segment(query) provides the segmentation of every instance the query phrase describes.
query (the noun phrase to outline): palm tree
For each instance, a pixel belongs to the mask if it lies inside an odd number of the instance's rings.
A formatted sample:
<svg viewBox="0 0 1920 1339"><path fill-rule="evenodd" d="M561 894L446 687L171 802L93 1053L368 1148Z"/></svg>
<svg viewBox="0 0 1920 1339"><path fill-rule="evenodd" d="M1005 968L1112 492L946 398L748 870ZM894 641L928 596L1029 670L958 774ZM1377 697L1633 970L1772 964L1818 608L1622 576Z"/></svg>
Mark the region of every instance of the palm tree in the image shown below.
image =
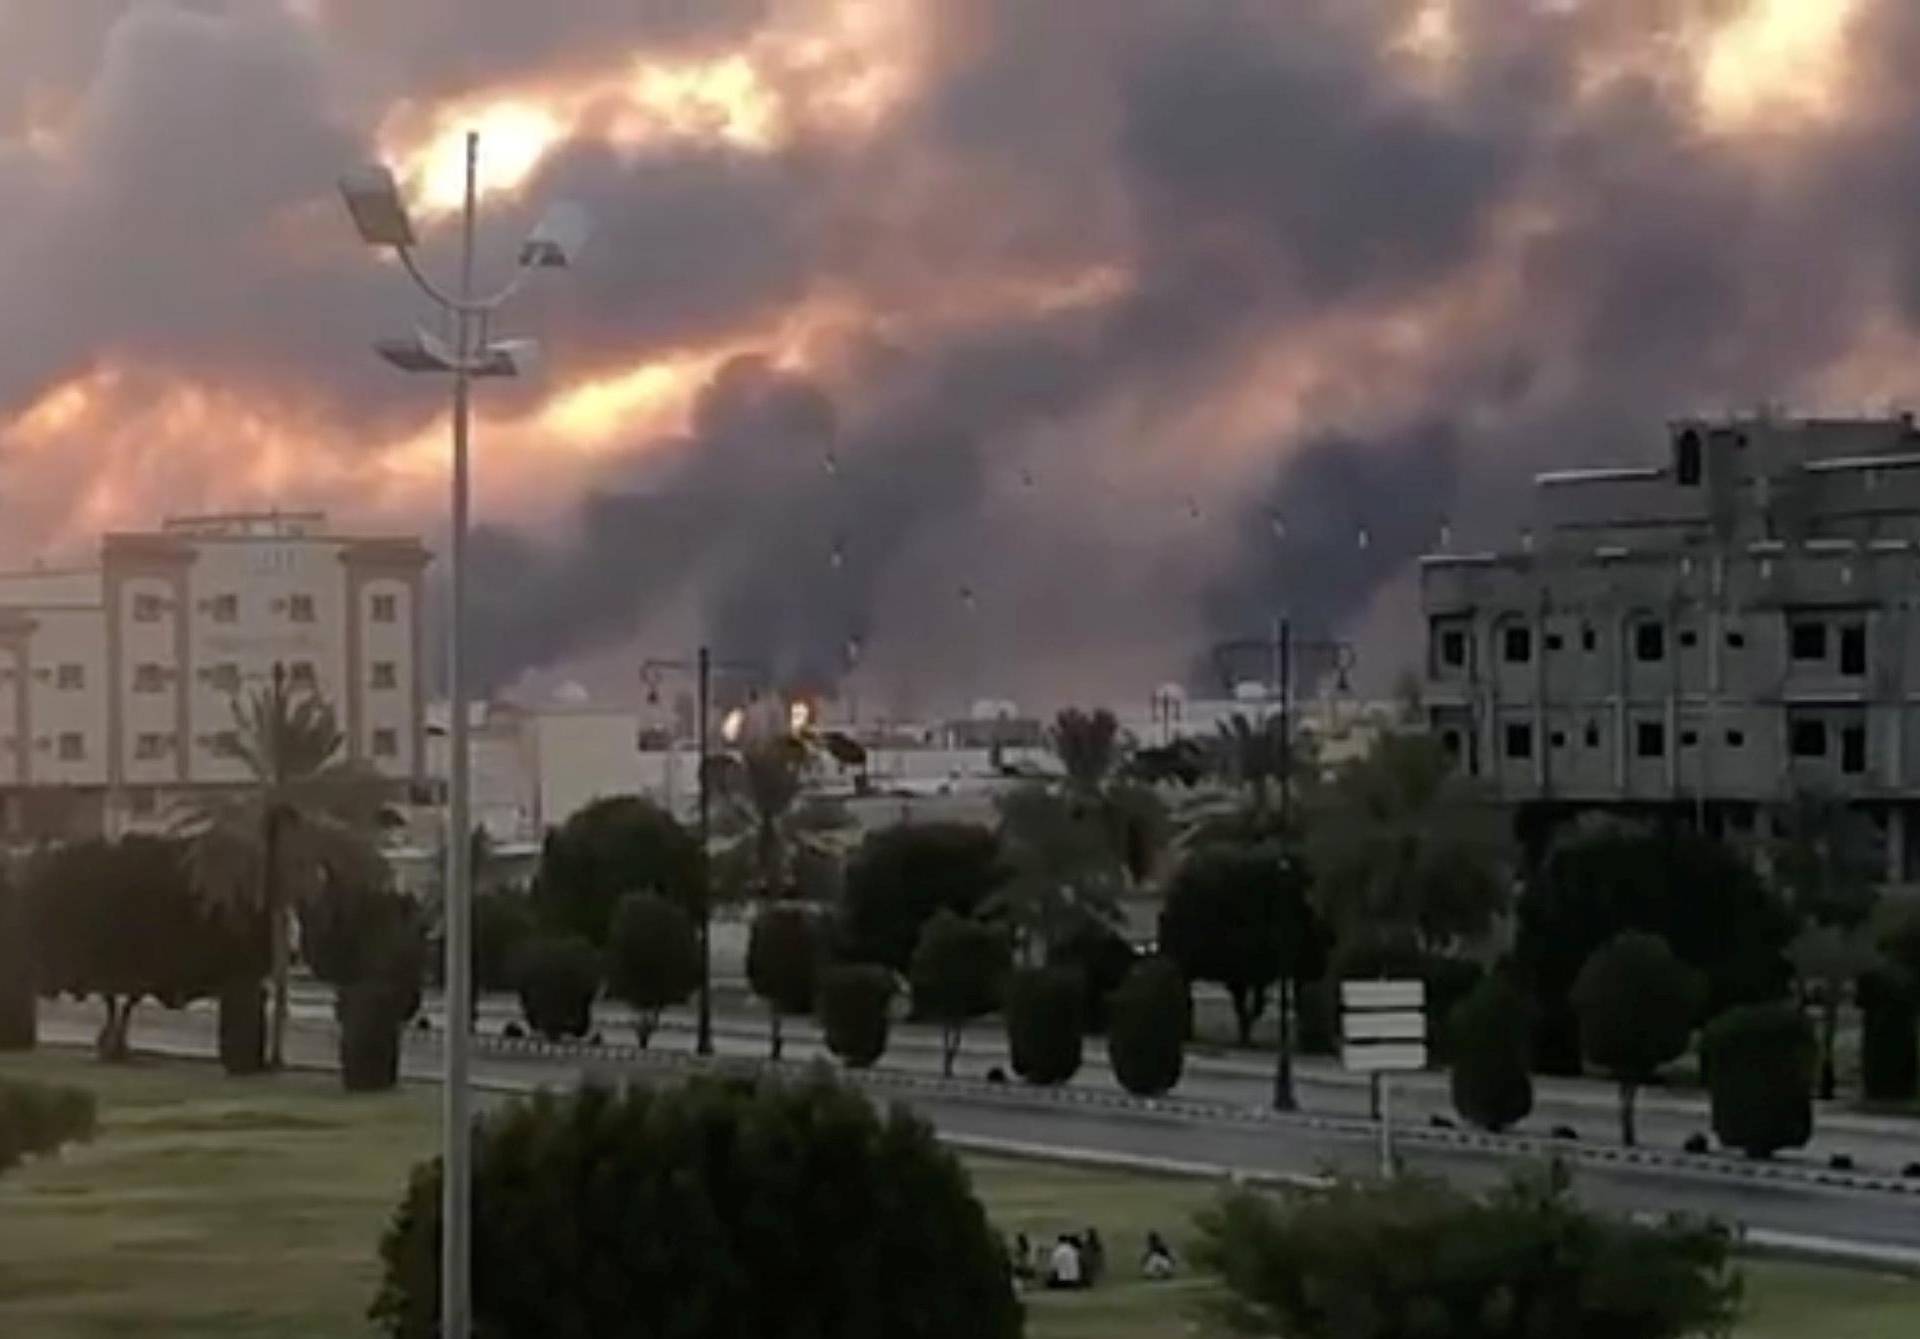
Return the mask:
<svg viewBox="0 0 1920 1339"><path fill-rule="evenodd" d="M344 740L331 707L313 689L292 686L282 666L276 665L267 685L232 701L234 728L221 750L244 765L250 780L235 790L212 797L182 820L181 832L190 839L189 866L198 892L216 905L262 914L269 928L272 1013L266 1063L274 1069L283 1066L294 907L331 879L349 886L383 886L387 870L373 838L386 785L369 769L340 757Z"/></svg>
<svg viewBox="0 0 1920 1339"><path fill-rule="evenodd" d="M1244 714L1236 712L1227 720L1219 723L1215 746L1216 767L1223 778L1248 790L1254 821L1264 821L1268 810L1268 787L1283 777L1290 761L1287 756L1287 730L1280 715L1271 715L1255 723Z"/></svg>
<svg viewBox="0 0 1920 1339"><path fill-rule="evenodd" d="M1114 927L1121 921L1119 896L1125 877L1108 814L1103 804L1045 785L1031 784L999 797L1000 841L1012 874L988 904L988 911L1004 915L1013 924L1021 950L1029 963L1038 963L1047 948L1090 922Z"/></svg>
<svg viewBox="0 0 1920 1339"><path fill-rule="evenodd" d="M1118 722L1113 713L1103 708L1091 712L1071 708L1060 711L1049 733L1050 742L1065 771L1069 787L1084 794L1096 794L1102 791L1121 760L1122 753Z"/></svg>
<svg viewBox="0 0 1920 1339"><path fill-rule="evenodd" d="M1410 935L1431 948L1489 929L1506 906L1507 890L1503 877L1510 842L1497 807L1459 773L1439 742L1423 734L1384 734L1366 756L1351 761L1311 794L1307 846L1315 881L1316 910L1346 943L1372 936Z"/></svg>
<svg viewBox="0 0 1920 1339"><path fill-rule="evenodd" d="M846 825L845 813L830 805L801 803L811 756L811 743L805 736L781 734L750 742L735 756L719 755L710 760L712 786L744 831L745 839L729 863L744 865L745 882L764 898L778 898L794 885L794 857L800 850L816 854L821 848L817 833Z"/></svg>

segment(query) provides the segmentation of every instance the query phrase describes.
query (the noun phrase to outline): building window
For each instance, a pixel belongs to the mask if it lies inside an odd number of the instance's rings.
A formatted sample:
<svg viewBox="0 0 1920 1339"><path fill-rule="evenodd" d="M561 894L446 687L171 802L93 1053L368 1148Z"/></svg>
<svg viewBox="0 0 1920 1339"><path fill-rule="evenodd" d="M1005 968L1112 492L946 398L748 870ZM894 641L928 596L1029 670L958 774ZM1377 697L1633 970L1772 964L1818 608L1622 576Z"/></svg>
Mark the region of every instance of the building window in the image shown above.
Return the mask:
<svg viewBox="0 0 1920 1339"><path fill-rule="evenodd" d="M1665 755L1665 732L1663 723L1651 721L1644 721L1636 723L1636 755L1641 758L1659 758Z"/></svg>
<svg viewBox="0 0 1920 1339"><path fill-rule="evenodd" d="M1818 720L1801 720L1793 723L1790 730L1790 754L1797 758L1824 758L1827 752L1827 730L1825 722Z"/></svg>
<svg viewBox="0 0 1920 1339"><path fill-rule="evenodd" d="M1678 638L1680 646L1685 649L1696 647L1698 640L1697 632L1693 629L1688 628L1680 631Z"/></svg>
<svg viewBox="0 0 1920 1339"><path fill-rule="evenodd" d="M1725 741L1727 746L1731 748L1743 748L1745 743L1744 732L1738 729L1730 729L1725 732Z"/></svg>
<svg viewBox="0 0 1920 1339"><path fill-rule="evenodd" d="M289 682L296 687L310 689L315 686L315 671L312 661L293 661L288 668Z"/></svg>
<svg viewBox="0 0 1920 1339"><path fill-rule="evenodd" d="M164 603L161 597L155 594L135 594L133 602L133 617L136 622L160 622L164 608Z"/></svg>
<svg viewBox="0 0 1920 1339"><path fill-rule="evenodd" d="M1513 625L1503 629L1503 657L1506 662L1512 664L1525 664L1531 660L1531 630L1525 626Z"/></svg>
<svg viewBox="0 0 1920 1339"><path fill-rule="evenodd" d="M236 693L240 686L240 673L238 665L232 662L219 662L206 668L203 673L206 682L216 691L229 694Z"/></svg>
<svg viewBox="0 0 1920 1339"><path fill-rule="evenodd" d="M1790 626L1790 655L1794 661L1824 661L1827 655L1826 624L1818 621L1797 621Z"/></svg>
<svg viewBox="0 0 1920 1339"><path fill-rule="evenodd" d="M1865 675L1867 668L1867 631L1864 623L1850 623L1842 626L1840 633L1840 673L1849 676Z"/></svg>
<svg viewBox="0 0 1920 1339"><path fill-rule="evenodd" d="M398 738L395 729L375 729L372 734L372 752L375 757L390 758L398 755Z"/></svg>
<svg viewBox="0 0 1920 1339"><path fill-rule="evenodd" d="M370 604L372 621L382 623L392 623L397 621L397 600L393 594L376 594L371 597ZM1461 656L1464 660L1464 640L1462 640ZM1450 665L1460 661L1447 660ZM1447 635L1458 637L1457 633ZM1443 641L1443 647L1447 644Z"/></svg>
<svg viewBox="0 0 1920 1339"><path fill-rule="evenodd" d="M1841 769L1844 774L1858 775L1866 771L1866 733L1864 725L1846 725L1841 732Z"/></svg>
<svg viewBox="0 0 1920 1339"><path fill-rule="evenodd" d="M1533 752L1533 735L1531 726L1524 723L1510 723L1505 726L1504 740L1506 757L1510 759L1530 759Z"/></svg>
<svg viewBox="0 0 1920 1339"><path fill-rule="evenodd" d="M230 729L216 733L209 738L208 745L211 752L220 757L229 758L237 757L240 747L238 734Z"/></svg>
<svg viewBox="0 0 1920 1339"><path fill-rule="evenodd" d="M1664 659L1665 645L1665 629L1661 623L1648 621L1636 624L1634 631L1635 656L1638 661L1647 663L1658 662Z"/></svg>
<svg viewBox="0 0 1920 1339"><path fill-rule="evenodd" d="M77 761L85 758L85 746L84 735L79 732L62 732L58 738L58 757L64 761Z"/></svg>
<svg viewBox="0 0 1920 1339"><path fill-rule="evenodd" d="M1581 634L1582 646L1583 651L1591 653L1597 649L1597 635L1595 629L1590 625L1583 625Z"/></svg>
<svg viewBox="0 0 1920 1339"><path fill-rule="evenodd" d="M1744 633L1737 629L1727 631L1725 638L1726 646L1731 649L1743 649L1745 645Z"/></svg>
<svg viewBox="0 0 1920 1339"><path fill-rule="evenodd" d="M1558 652L1562 650L1564 645L1563 637L1557 633L1548 633L1544 639L1545 649L1549 652Z"/></svg>
<svg viewBox="0 0 1920 1339"><path fill-rule="evenodd" d="M1443 732L1441 737L1443 748L1449 757L1456 760L1461 756L1462 744L1460 733L1456 730L1449 729Z"/></svg>
<svg viewBox="0 0 1920 1339"><path fill-rule="evenodd" d="M1684 487L1697 487L1701 484L1703 471L1702 444L1698 433L1689 429L1679 436L1675 445L1675 472L1677 483Z"/></svg>
<svg viewBox="0 0 1920 1339"><path fill-rule="evenodd" d="M1590 723L1584 729L1583 738L1584 746L1591 749L1600 747L1600 731L1596 724Z"/></svg>
<svg viewBox="0 0 1920 1339"><path fill-rule="evenodd" d="M1564 731L1556 730L1551 733L1550 740L1552 747L1556 749L1561 749L1566 747L1567 743L1567 737Z"/></svg>
<svg viewBox="0 0 1920 1339"><path fill-rule="evenodd" d="M157 693L165 690L167 678L167 672L163 666L151 662L138 664L135 668L132 687L135 693Z"/></svg>
<svg viewBox="0 0 1920 1339"><path fill-rule="evenodd" d="M236 594L226 593L214 597L210 603L210 611L213 622L228 624L238 621L238 599Z"/></svg>
<svg viewBox="0 0 1920 1339"><path fill-rule="evenodd" d="M152 761L166 756L169 736L161 733L141 733L136 737L134 757L138 760Z"/></svg>
<svg viewBox="0 0 1920 1339"><path fill-rule="evenodd" d="M397 671L394 661L377 661L372 664L370 680L372 688L377 690L397 688Z"/></svg>
<svg viewBox="0 0 1920 1339"><path fill-rule="evenodd" d="M1686 730L1681 732L1680 739L1681 748L1688 748L1697 747L1699 740L1697 732L1693 730Z"/></svg>
<svg viewBox="0 0 1920 1339"><path fill-rule="evenodd" d="M65 663L58 666L57 673L57 687L62 690L75 691L83 689L85 684L85 668L83 664Z"/></svg>
<svg viewBox="0 0 1920 1339"><path fill-rule="evenodd" d="M157 810L157 794L153 787L131 787L127 792L129 812L136 816L145 817L153 815Z"/></svg>
<svg viewBox="0 0 1920 1339"><path fill-rule="evenodd" d="M297 623L313 623L315 619L314 601L311 595L297 594L288 598L287 608L290 621Z"/></svg>

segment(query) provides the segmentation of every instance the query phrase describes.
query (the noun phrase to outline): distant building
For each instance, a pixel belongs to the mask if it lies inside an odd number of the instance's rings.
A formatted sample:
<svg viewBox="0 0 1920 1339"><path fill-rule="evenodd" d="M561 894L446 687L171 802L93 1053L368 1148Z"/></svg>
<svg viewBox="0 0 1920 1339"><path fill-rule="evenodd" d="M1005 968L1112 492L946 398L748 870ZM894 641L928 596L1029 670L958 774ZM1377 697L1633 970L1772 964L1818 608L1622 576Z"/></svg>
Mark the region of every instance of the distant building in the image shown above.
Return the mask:
<svg viewBox="0 0 1920 1339"><path fill-rule="evenodd" d="M1538 531L1507 552L1431 555L1422 562L1423 601L1428 627L1424 694L1433 729L1468 770L1516 804L1649 810L1680 808L1712 829L1750 833L1767 807L1806 789L1841 796L1873 815L1887 834L1888 876L1902 880L1913 863L1912 815L1920 796L1920 438L1910 419L1681 421L1673 425L1661 463L1540 474Z"/></svg>
<svg viewBox="0 0 1920 1339"><path fill-rule="evenodd" d="M428 554L416 538L356 538L330 532L323 513L275 513L174 518L154 532L108 534L96 568L0 574L0 831L15 839L107 831L157 821L182 795L243 780L244 766L223 751L236 695L265 681L277 664L297 684L309 684L335 706L346 738L345 753L399 783L424 781L421 585Z"/></svg>

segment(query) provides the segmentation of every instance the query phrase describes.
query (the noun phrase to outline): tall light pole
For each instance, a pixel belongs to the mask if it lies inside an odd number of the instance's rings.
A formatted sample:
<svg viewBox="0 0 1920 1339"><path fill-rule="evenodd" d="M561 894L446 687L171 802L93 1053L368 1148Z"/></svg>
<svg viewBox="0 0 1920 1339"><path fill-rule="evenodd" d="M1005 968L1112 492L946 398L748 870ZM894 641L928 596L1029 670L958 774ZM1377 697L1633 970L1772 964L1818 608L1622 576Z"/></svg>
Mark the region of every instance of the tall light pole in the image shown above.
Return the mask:
<svg viewBox="0 0 1920 1339"><path fill-rule="evenodd" d="M450 295L434 284L416 264L412 223L391 172L383 167L364 168L341 179L340 189L363 241L394 252L421 291L450 319L451 343L418 330L412 338L376 341L378 354L404 371L452 376L450 587L447 658L450 723L448 825L450 832L445 911L446 1040L444 1053L441 1339L469 1339L471 1332L472 1139L470 1073L473 1004L469 784L470 736L465 674L466 560L469 508L469 399L473 378L517 375L528 366L535 349L531 341L491 339L491 317L537 270L570 266L587 236L586 216L573 205L555 206L523 244L517 273L499 290L477 299L473 291L479 135L465 137L465 176L458 286Z"/></svg>

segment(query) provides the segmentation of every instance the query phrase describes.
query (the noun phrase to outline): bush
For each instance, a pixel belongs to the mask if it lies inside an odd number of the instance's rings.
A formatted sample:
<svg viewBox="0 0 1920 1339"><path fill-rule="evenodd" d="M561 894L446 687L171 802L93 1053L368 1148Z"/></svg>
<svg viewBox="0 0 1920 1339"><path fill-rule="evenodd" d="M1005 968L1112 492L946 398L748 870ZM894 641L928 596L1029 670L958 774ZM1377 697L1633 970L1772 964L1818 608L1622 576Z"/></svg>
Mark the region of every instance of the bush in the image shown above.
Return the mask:
<svg viewBox="0 0 1920 1339"><path fill-rule="evenodd" d="M24 895L0 867L0 1051L31 1050L37 1042L37 1014L32 952L27 941L28 919Z"/></svg>
<svg viewBox="0 0 1920 1339"><path fill-rule="evenodd" d="M1859 1000L1862 1013L1861 1054L1863 1096L1870 1101L1907 1101L1920 1094L1920 995L1910 974L1894 966L1864 975L1859 984Z"/></svg>
<svg viewBox="0 0 1920 1339"><path fill-rule="evenodd" d="M1701 1063L1709 1090L1713 1130L1721 1145L1762 1159L1781 1149L1805 1146L1812 1133L1812 1093L1817 1051L1810 1026L1797 1006L1785 1002L1737 1007L1715 1018L1701 1033Z"/></svg>
<svg viewBox="0 0 1920 1339"><path fill-rule="evenodd" d="M1235 1191L1201 1215L1195 1262L1221 1278L1228 1296L1215 1307L1234 1332L1306 1339L1516 1339L1674 1339L1686 1335L1726 1332L1738 1310L1740 1283L1731 1261L1733 1234L1722 1226L1675 1218L1653 1227L1585 1210L1571 1198L1564 1169L1528 1173L1478 1199L1443 1182L1412 1177L1338 1183L1329 1190L1276 1198Z"/></svg>
<svg viewBox="0 0 1920 1339"><path fill-rule="evenodd" d="M1054 1085L1068 1082L1078 1070L1082 1057L1081 1003L1085 987L1082 974L1077 968L1023 968L1009 978L1005 1017L1012 1070L1031 1084Z"/></svg>
<svg viewBox="0 0 1920 1339"><path fill-rule="evenodd" d="M921 1120L897 1108L883 1117L861 1095L817 1079L801 1084L696 1078L685 1086L547 1093L494 1110L481 1119L475 1143L474 1330L503 1339L599 1339L609 1335L753 1336L757 1339L1016 1339L1023 1327L1002 1249L959 1163ZM440 1170L437 1162L418 1166L380 1248L384 1277L370 1314L391 1339L430 1339L438 1333Z"/></svg>
<svg viewBox="0 0 1920 1339"><path fill-rule="evenodd" d="M1008 877L995 832L972 822L899 823L868 834L847 863L838 921L841 954L849 960L878 963L905 973L927 924L941 909L967 919L975 914Z"/></svg>
<svg viewBox="0 0 1920 1339"><path fill-rule="evenodd" d="M380 1091L393 1088L398 1083L401 1023L392 987L377 981L362 981L338 988L336 1010L339 1026L339 1060L343 1087L349 1091Z"/></svg>
<svg viewBox="0 0 1920 1339"><path fill-rule="evenodd" d="M634 1009L637 1038L642 1049L648 1046L664 1009L684 1002L700 984L702 963L697 929L683 908L654 893L638 893L623 898L615 912L611 928L607 963L608 993Z"/></svg>
<svg viewBox="0 0 1920 1339"><path fill-rule="evenodd" d="M1125 937L1104 924L1089 920L1062 939L1047 946L1046 966L1079 970L1083 984L1080 1017L1085 1031L1091 1035L1102 1035L1109 1029L1111 997L1140 957Z"/></svg>
<svg viewBox="0 0 1920 1339"><path fill-rule="evenodd" d="M1453 1009L1445 1030L1451 1062L1451 1091L1454 1108L1463 1119L1482 1129L1499 1132L1521 1121L1531 1112L1534 1098L1528 1059L1532 1024L1529 1001L1504 974L1489 975Z"/></svg>
<svg viewBox="0 0 1920 1339"><path fill-rule="evenodd" d="M1008 966L1009 952L1006 936L999 928L961 918L943 909L927 922L911 961L910 980L914 1009L918 1015L941 1025L943 1075L951 1077L966 1023L994 1009Z"/></svg>
<svg viewBox="0 0 1920 1339"><path fill-rule="evenodd" d="M518 888L475 892L472 902L472 921L475 992L513 990L516 984L513 975L515 959L522 946L537 934L539 924L530 895ZM438 973L444 975L443 963Z"/></svg>
<svg viewBox="0 0 1920 1339"><path fill-rule="evenodd" d="M648 799L631 795L602 798L589 804L547 834L529 896L537 916L555 933L576 934L597 946L607 943L615 907L622 898L636 890L654 890L697 917L703 895L703 856L697 840L672 815Z"/></svg>
<svg viewBox="0 0 1920 1339"><path fill-rule="evenodd" d="M1191 1003L1187 983L1177 964L1167 957L1154 956L1139 961L1112 997L1108 1052L1115 1079L1132 1095L1148 1097L1160 1096L1177 1086L1183 1069L1184 1045L1191 1029Z"/></svg>
<svg viewBox="0 0 1920 1339"><path fill-rule="evenodd" d="M84 1089L0 1079L0 1173L6 1172L25 1158L50 1154L68 1143L90 1141L96 1130L97 1112L94 1094Z"/></svg>
<svg viewBox="0 0 1920 1339"><path fill-rule="evenodd" d="M897 987L892 972L878 964L854 964L831 967L822 972L819 1005L826 1046L850 1068L863 1069L874 1065L885 1052L889 1031L889 1009Z"/></svg>
<svg viewBox="0 0 1920 1339"><path fill-rule="evenodd" d="M782 1023L784 1016L804 1014L813 1006L823 945L812 912L797 905L775 905L762 910L752 925L745 967L750 987L767 1005L770 1021L770 1058L780 1059L783 1045Z"/></svg>
<svg viewBox="0 0 1920 1339"><path fill-rule="evenodd" d="M592 1006L600 985L600 960L591 943L579 935L545 935L529 941L519 953L515 972L522 1011L531 1030L550 1041L585 1037L592 1029Z"/></svg>
<svg viewBox="0 0 1920 1339"><path fill-rule="evenodd" d="M249 977L228 982L221 990L218 1000L218 1054L223 1069L229 1076L245 1076L263 1072L266 1068L267 1014L267 991L262 981Z"/></svg>

